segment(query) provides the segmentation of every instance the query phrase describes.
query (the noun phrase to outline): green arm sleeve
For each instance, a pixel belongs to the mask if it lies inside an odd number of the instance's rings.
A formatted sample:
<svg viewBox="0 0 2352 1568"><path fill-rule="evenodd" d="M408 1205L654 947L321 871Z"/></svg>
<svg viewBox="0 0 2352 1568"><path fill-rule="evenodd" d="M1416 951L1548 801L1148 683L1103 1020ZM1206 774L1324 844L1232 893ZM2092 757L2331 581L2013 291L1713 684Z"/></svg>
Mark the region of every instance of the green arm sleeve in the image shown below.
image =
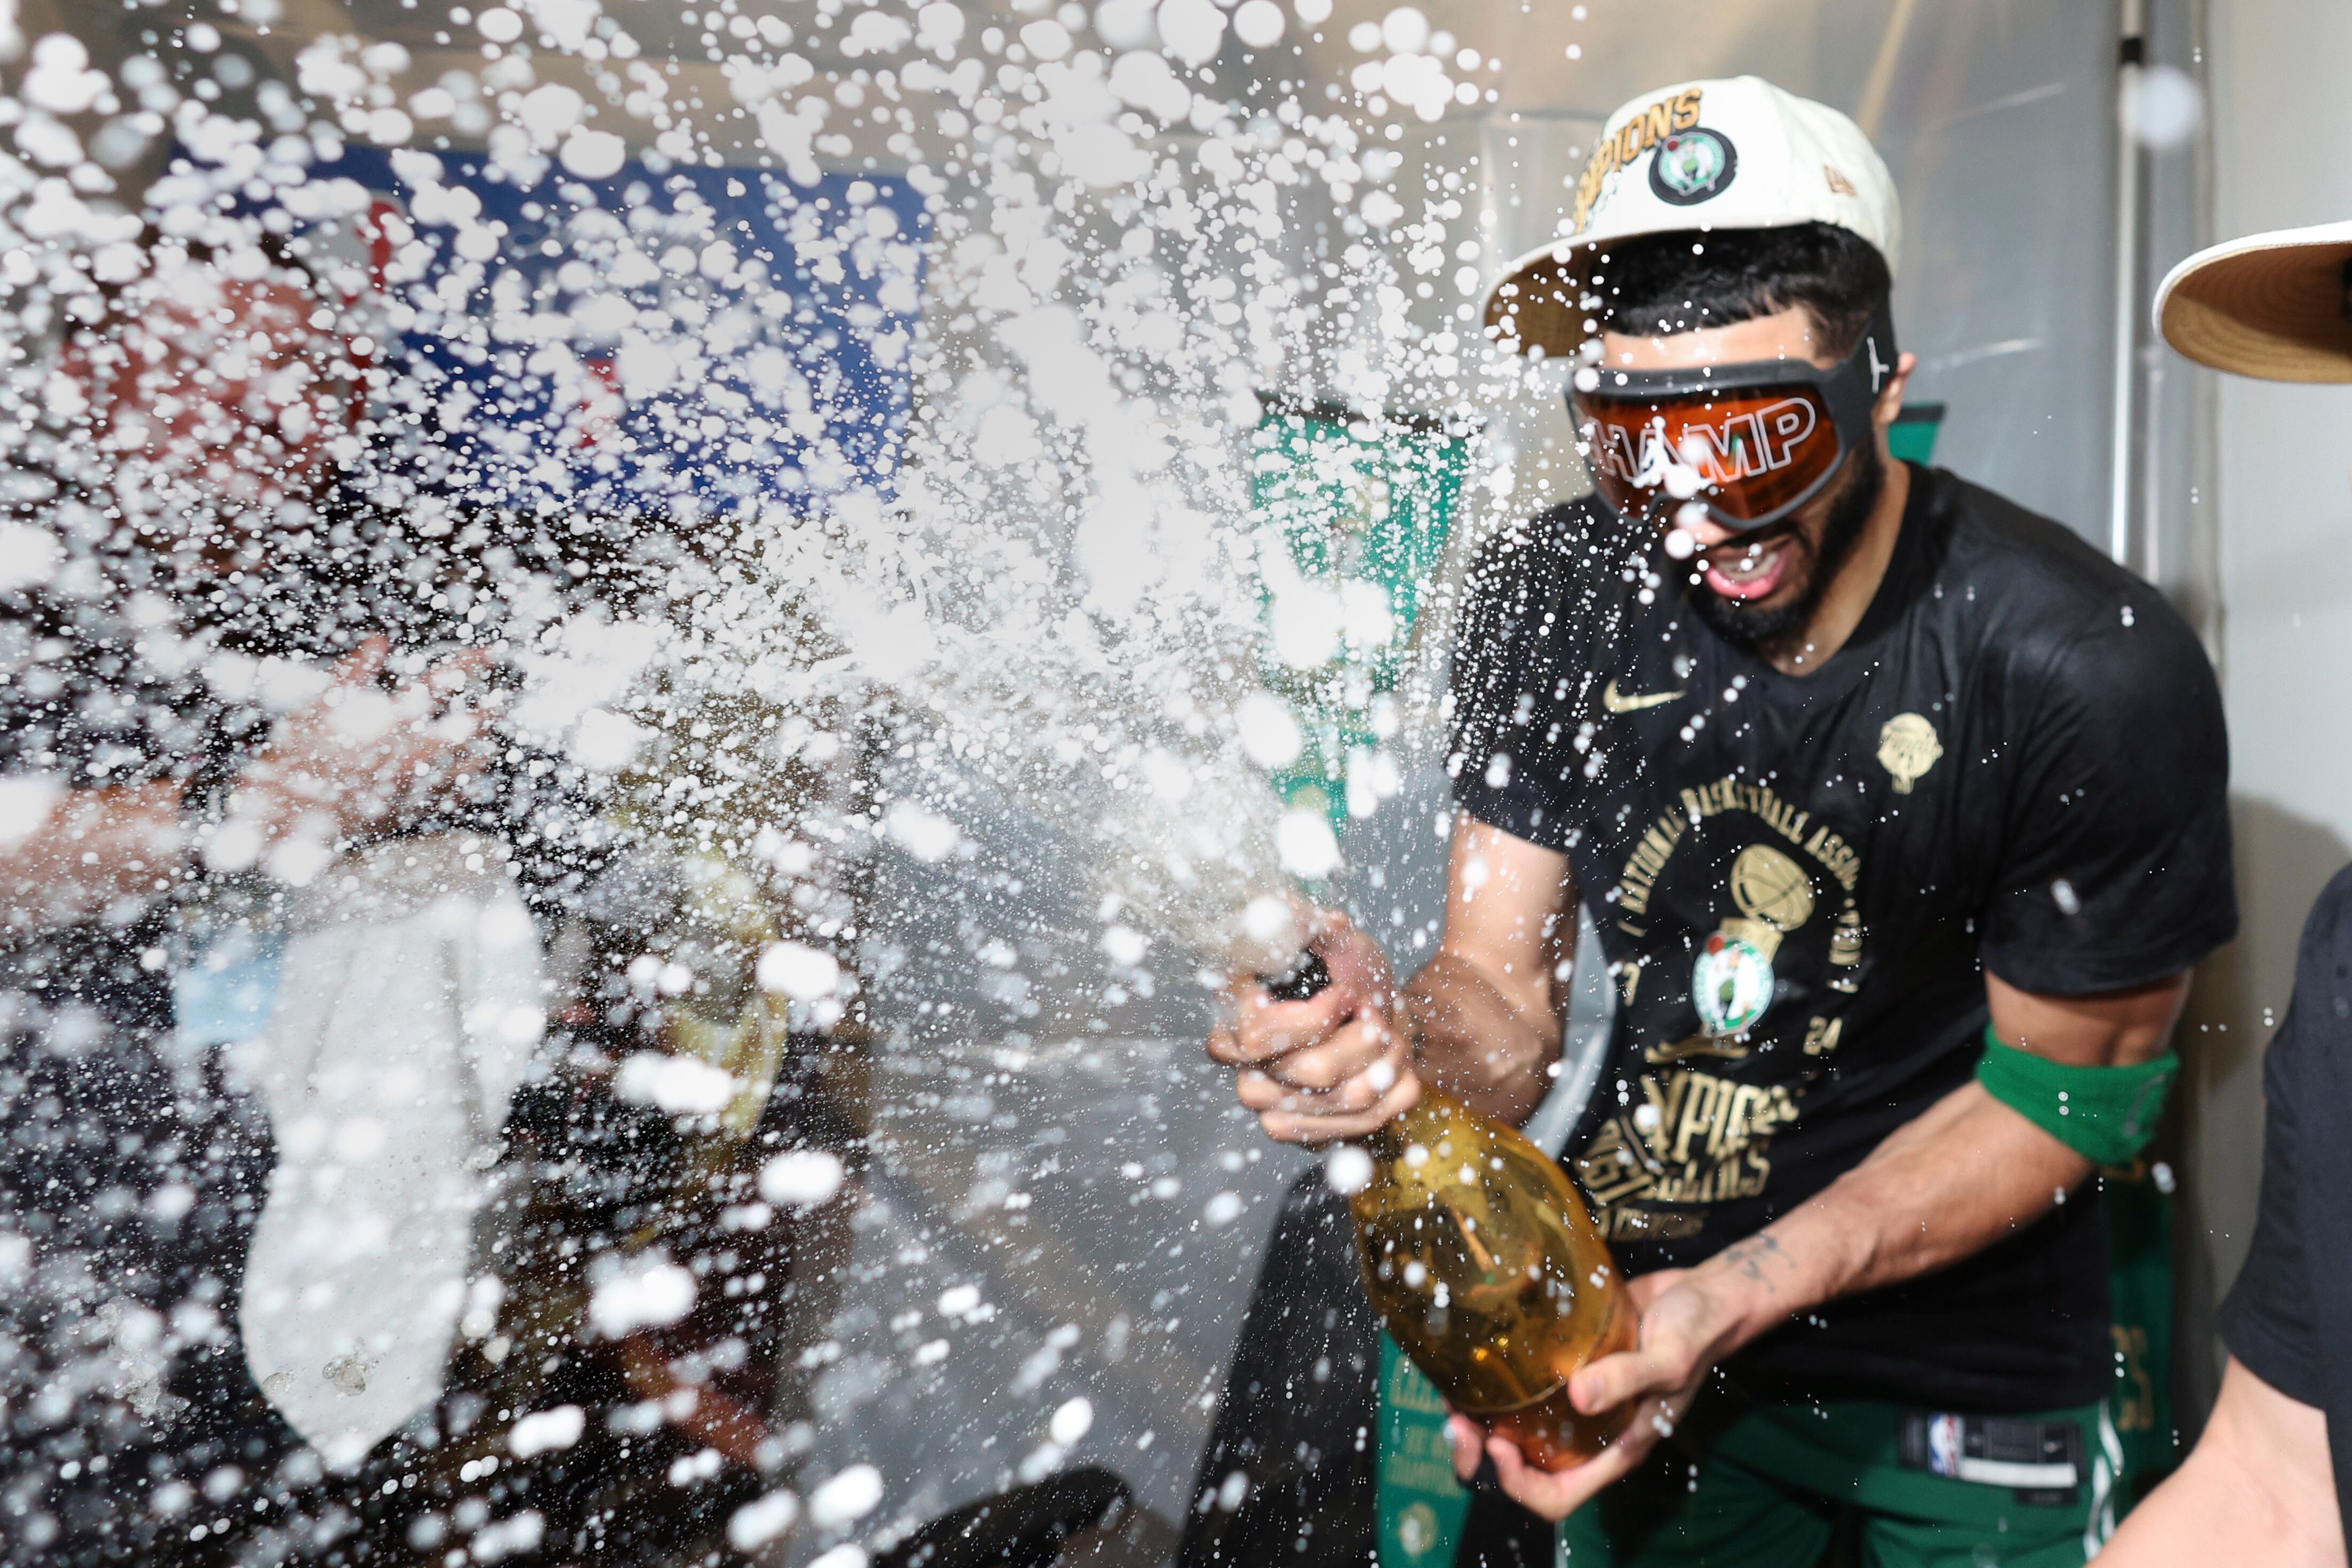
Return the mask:
<svg viewBox="0 0 2352 1568"><path fill-rule="evenodd" d="M1985 1031L1986 1048L1975 1075L1990 1095L2097 1165L2121 1164L2137 1157L2153 1137L2171 1085L2180 1068L2178 1053L2171 1051L2143 1064L2112 1067L2075 1067L2057 1063L2002 1043L1989 1024Z"/></svg>

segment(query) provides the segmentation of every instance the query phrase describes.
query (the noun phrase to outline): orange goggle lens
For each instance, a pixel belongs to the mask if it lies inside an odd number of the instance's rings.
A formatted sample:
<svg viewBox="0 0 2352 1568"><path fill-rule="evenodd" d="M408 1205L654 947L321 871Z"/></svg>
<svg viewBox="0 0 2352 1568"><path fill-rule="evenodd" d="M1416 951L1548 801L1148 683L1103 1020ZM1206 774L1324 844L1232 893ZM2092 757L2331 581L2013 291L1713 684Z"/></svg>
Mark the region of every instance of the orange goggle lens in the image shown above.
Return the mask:
<svg viewBox="0 0 2352 1568"><path fill-rule="evenodd" d="M1780 520L1819 491L1839 467L1843 449L1827 401L1810 386L1782 386L1656 401L1619 400L1581 394L1573 397L1593 479L1602 500L1621 516L1638 517L1660 501L1696 486L1695 498L1727 526L1751 528ZM1679 484L1669 483L1677 468L1685 471Z"/></svg>

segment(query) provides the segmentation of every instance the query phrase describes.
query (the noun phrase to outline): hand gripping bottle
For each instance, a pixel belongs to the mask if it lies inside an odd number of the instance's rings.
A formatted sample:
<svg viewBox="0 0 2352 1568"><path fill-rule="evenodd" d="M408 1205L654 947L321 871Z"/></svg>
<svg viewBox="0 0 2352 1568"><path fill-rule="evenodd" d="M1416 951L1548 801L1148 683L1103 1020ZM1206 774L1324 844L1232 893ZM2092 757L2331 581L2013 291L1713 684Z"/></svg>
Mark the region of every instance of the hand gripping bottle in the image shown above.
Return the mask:
<svg viewBox="0 0 2352 1568"><path fill-rule="evenodd" d="M1362 1141L1371 1164L1370 1180L1349 1197L1368 1293L1384 1328L1455 1410L1515 1442L1532 1465L1557 1471L1591 1458L1622 1432L1633 1414L1632 1404L1588 1416L1568 1396L1569 1378L1587 1362L1635 1345L1638 1316L1584 1202L1559 1165L1512 1128L1425 1086L1418 1105ZM1328 980L1319 961L1309 955L1297 971L1268 986L1280 998L1309 996Z"/></svg>

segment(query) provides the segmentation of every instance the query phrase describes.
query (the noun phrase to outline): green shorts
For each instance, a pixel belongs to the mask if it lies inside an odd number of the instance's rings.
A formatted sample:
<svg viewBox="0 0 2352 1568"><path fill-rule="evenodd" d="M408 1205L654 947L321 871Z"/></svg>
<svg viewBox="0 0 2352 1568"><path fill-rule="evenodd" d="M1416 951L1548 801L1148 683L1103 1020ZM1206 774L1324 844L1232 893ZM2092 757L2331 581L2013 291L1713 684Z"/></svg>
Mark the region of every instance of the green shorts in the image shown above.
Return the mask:
<svg viewBox="0 0 2352 1568"><path fill-rule="evenodd" d="M1704 1402L1672 1441L1661 1445L1643 1468L1570 1517L1561 1527L1559 1568L1814 1568L1825 1563L1870 1568L2079 1568L2112 1531L2114 1482L2122 1454L2102 1405L1994 1418L1948 1415L1871 1402L1748 1406L1709 1418Z"/></svg>

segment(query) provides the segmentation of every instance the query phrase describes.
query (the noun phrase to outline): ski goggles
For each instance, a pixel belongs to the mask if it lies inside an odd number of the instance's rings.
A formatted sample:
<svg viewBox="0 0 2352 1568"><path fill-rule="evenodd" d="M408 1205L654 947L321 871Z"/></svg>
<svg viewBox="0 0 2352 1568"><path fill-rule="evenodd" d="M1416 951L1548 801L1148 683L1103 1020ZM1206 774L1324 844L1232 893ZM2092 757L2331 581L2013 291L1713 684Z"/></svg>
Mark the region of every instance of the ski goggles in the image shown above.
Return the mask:
<svg viewBox="0 0 2352 1568"><path fill-rule="evenodd" d="M1648 520L1662 508L1689 502L1703 505L1708 517L1734 531L1751 531L1781 521L1824 491L1853 449L1875 439L1871 419L1877 395L1895 369L1896 352L1890 318L1883 310L1846 357L1827 370L1796 359L1636 372L1580 368L1567 395L1599 498L1622 519Z"/></svg>

